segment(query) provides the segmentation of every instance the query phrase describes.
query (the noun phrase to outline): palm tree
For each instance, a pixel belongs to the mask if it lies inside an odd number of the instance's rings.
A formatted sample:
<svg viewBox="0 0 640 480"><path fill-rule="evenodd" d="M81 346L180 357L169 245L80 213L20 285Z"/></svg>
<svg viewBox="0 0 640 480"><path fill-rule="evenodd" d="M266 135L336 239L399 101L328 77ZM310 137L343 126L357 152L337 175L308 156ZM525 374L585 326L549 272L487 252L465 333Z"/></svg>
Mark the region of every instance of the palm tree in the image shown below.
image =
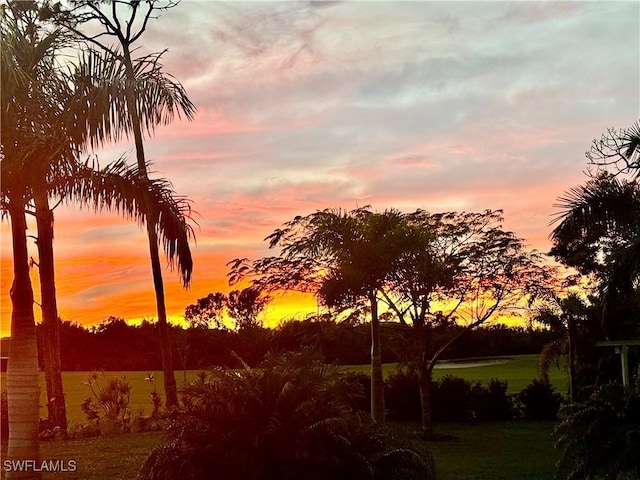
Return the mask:
<svg viewBox="0 0 640 480"><path fill-rule="evenodd" d="M561 209L554 221L559 223L552 233L551 237L554 245L550 253L560 259L567 265L577 268L581 273L593 276L601 290L606 313L622 300L632 299L636 283L640 275L640 187L636 181L623 179L603 172L583 185L571 189L561 198L556 206Z"/></svg>
<svg viewBox="0 0 640 480"><path fill-rule="evenodd" d="M190 206L188 201L174 193L169 182L158 178L142 185L137 168L129 168L124 161L116 161L100 171L85 164L72 165L65 175L54 175L34 198L35 214L38 233L37 243L39 258L38 262L41 292L42 323L45 333L43 340L43 353L50 424L66 427L66 413L62 383L59 346L59 322L56 297L53 246L54 215L47 196L59 197L61 201L89 204L97 211L107 210L120 212L123 216L145 223L146 216L139 206L148 204L158 213L157 218L163 220L154 226L160 236L171 266L178 265L185 287L189 284L193 264L188 241L194 234L188 222L190 218Z"/></svg>
<svg viewBox="0 0 640 480"><path fill-rule="evenodd" d="M7 390L9 414L9 433L8 458L18 460L37 460L39 456L38 436L39 396L37 354L33 305L33 291L29 274L26 210L32 191L31 180L51 165L73 156L74 145L68 137L59 135L61 114L58 101L67 91L68 85L59 78L53 55L59 46L61 37L58 31L42 31L38 26L38 13L30 4L16 2L3 5L1 23L2 36L1 49L2 104L1 109L2 148L1 183L4 206L10 217L12 234L14 279L11 289L12 311L11 338L7 376ZM39 471L13 471L7 473L7 478L40 478Z"/></svg>
<svg viewBox="0 0 640 480"><path fill-rule="evenodd" d="M120 101L126 114L124 133L133 133L139 175L142 182L150 182L144 148L143 128L150 134L156 125L169 123L175 114L183 113L190 120L196 110L181 85L163 73L162 66L159 62L161 54L134 59L132 55L133 46L146 29L148 21L157 11L169 9L176 3L168 2L163 6L160 1L152 0L144 3L137 0L111 0L111 10L101 10L101 4L88 0L76 1L71 11L56 15L62 24L80 38L96 45L105 53L111 64L121 72L124 88ZM177 391L168 328L157 232L154 226L159 222L151 205L142 205L146 210L146 225L156 301L167 407L178 405ZM96 21L108 36L114 37L119 47L113 47L98 40L100 36L84 33L80 27L81 23ZM155 86L151 91L142 89L148 80ZM128 15L122 13L123 8L127 10ZM150 94L141 95L142 91Z"/></svg>
<svg viewBox="0 0 640 480"><path fill-rule="evenodd" d="M148 182L140 186L138 171L128 172L128 179L111 175L92 184L79 180L89 172L74 161L79 149L89 143L102 141L126 125L118 115L121 107L111 98L122 98L107 88L86 88L92 80L80 72L67 77L55 64L54 53L62 39L59 31L45 32L38 23L39 14L32 3L12 3L4 7L2 19L2 154L2 201L11 218L15 277L12 289L12 336L8 379L10 411L10 438L9 457L16 459L37 459L38 388L32 289L29 276L29 264L26 246L26 223L25 210L31 201L35 203L43 292L43 319L47 325L49 345L45 357L49 398L55 398L56 412L64 423L64 401L61 387L55 331L58 321L55 300L55 280L53 274L53 216L48 204L47 191L54 190L59 194L88 201L95 191L95 207L117 208L127 215L140 219L147 219L139 210L140 205L149 204L159 220L154 224L170 259L179 265L186 286L193 266L187 240L192 232L186 221L190 206L182 199L176 198L166 180ZM130 195L126 201L109 191L113 186ZM91 73L98 62L80 62ZM154 116L148 122L162 121L151 108L144 113ZM132 194L117 183L122 180L138 193ZM69 196L69 180L79 182ZM58 394L50 380L59 382ZM154 87L148 82L142 82L141 88ZM27 477L38 477L37 472L27 472ZM149 95L156 95L154 88L148 88ZM97 76L104 84L107 75ZM87 58L95 60L97 56L91 53Z"/></svg>
<svg viewBox="0 0 640 480"><path fill-rule="evenodd" d="M60 178L50 184L50 193L61 197L68 202L88 204L98 211L108 210L122 214L124 217L145 225L150 224L150 216L156 219L152 226L158 237L171 267L178 269L184 285L189 286L193 265L188 241L193 237L193 230L189 222L191 218L191 208L189 200L176 194L170 182L164 178L142 179L137 166L129 166L122 158L100 170L86 164L76 164L68 177Z"/></svg>
<svg viewBox="0 0 640 480"><path fill-rule="evenodd" d="M576 360L577 354L578 332L588 328L588 306L576 293L571 293L564 297L555 296L552 301L537 310L534 314L533 321L543 324L559 337L544 345L539 356L538 369L541 381L549 385L549 370L554 363L558 365L562 357L566 357L566 367L568 371L568 402L575 402L577 393L576 372L578 364Z"/></svg>
<svg viewBox="0 0 640 480"><path fill-rule="evenodd" d="M43 367L45 372L46 394L46 402L48 410L48 419L51 426L60 426L64 432L67 427L66 407L62 379L60 353L59 330L60 320L58 316L58 311L55 284L54 255L53 246L53 230L54 214L49 205L49 201L46 191L41 190L34 194L33 202L37 228L38 270L40 282L42 326L44 333L42 344Z"/></svg>
<svg viewBox="0 0 640 480"><path fill-rule="evenodd" d="M62 100L61 111L66 112L65 119L66 134L75 138L75 143L84 148L101 144L111 139L117 139L130 126L122 100L124 93L122 86L123 68L95 50L90 49L82 55L72 75L68 75L68 80L74 87ZM73 169L75 158L70 158L63 169L58 165L39 179L38 193L33 196L38 234L38 245L42 317L44 333L43 352L49 414L49 421L54 425L66 426L66 415L60 367L59 338L59 321L56 303L53 252L53 214L46 193L53 178L60 177L70 179L69 168ZM158 110L155 100L158 91L165 90L169 102L172 96L181 94L168 87L162 78L160 86L155 75L139 75L138 96L148 108L142 112L142 118L147 125L154 125L163 118L162 106ZM191 255L187 241L181 241L181 248L170 254L170 258L177 257L179 263L183 263L180 259L184 256L184 264L189 272L183 277L185 288L189 283L192 265ZM191 231L175 230L176 235L189 235ZM84 174L92 174L91 170L83 168ZM144 68L136 64L136 69L144 72ZM65 195L58 188L58 195ZM82 203L82 198L75 198ZM175 98L177 104L181 99Z"/></svg>

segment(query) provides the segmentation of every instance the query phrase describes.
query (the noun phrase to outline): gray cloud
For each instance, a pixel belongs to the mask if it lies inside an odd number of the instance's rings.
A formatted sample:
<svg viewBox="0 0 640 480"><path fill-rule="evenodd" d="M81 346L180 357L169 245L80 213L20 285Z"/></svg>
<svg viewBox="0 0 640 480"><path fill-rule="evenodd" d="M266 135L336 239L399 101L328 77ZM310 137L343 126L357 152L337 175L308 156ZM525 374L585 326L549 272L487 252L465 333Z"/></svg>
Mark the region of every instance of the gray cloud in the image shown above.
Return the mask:
<svg viewBox="0 0 640 480"><path fill-rule="evenodd" d="M609 127L625 127L637 120L640 109L640 4L631 2L378 2L288 2L224 3L187 0L152 24L142 39L145 51L169 50L163 59L167 70L183 83L199 111L194 122L181 122L159 129L146 147L158 176L169 176L178 192L192 197L201 225L196 258L212 251L231 255L234 244L246 254L265 252L262 238L291 217L327 207L353 207L369 204L378 209L478 210L505 208L505 224L543 250L548 247L549 222L556 196L583 180L584 150ZM74 241L84 241L83 254L89 256L90 243L108 237L117 245L126 240L126 229L111 226L109 230L81 232ZM82 301L118 296L118 288L110 283L106 289L85 291ZM132 146L124 144L100 152L103 164ZM71 213L58 216L57 229L77 229ZM73 236L63 234L65 261L74 251ZM223 265L197 267L217 272ZM194 283L196 292L207 287Z"/></svg>

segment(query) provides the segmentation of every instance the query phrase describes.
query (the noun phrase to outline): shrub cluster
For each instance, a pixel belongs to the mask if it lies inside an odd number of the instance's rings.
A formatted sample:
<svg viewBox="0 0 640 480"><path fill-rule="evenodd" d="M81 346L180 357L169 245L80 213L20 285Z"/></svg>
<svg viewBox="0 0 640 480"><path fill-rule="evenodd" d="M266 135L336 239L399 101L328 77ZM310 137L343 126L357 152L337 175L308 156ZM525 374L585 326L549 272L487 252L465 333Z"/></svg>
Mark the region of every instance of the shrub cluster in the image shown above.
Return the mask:
<svg viewBox="0 0 640 480"><path fill-rule="evenodd" d="M607 384L592 388L590 394L583 401L565 405L560 412L561 423L556 427L553 434L556 448L560 451L560 456L556 478L563 479L601 478L627 480L640 478L640 383L627 387L617 384Z"/></svg>
<svg viewBox="0 0 640 480"><path fill-rule="evenodd" d="M516 401L522 417L534 420L556 420L563 398L549 383L533 379L531 384L524 388L517 396Z"/></svg>
<svg viewBox="0 0 640 480"><path fill-rule="evenodd" d="M481 421L498 421L516 418L525 418L537 420L551 420L555 419L563 397L558 394L550 384L535 380L516 396L507 393L508 383L493 378L487 386L448 375L439 380L434 380L431 385L431 397L433 418L437 421L452 422ZM418 421L421 419L420 390L418 379L413 373L399 372L389 376L385 383L385 401L388 414L390 419Z"/></svg>

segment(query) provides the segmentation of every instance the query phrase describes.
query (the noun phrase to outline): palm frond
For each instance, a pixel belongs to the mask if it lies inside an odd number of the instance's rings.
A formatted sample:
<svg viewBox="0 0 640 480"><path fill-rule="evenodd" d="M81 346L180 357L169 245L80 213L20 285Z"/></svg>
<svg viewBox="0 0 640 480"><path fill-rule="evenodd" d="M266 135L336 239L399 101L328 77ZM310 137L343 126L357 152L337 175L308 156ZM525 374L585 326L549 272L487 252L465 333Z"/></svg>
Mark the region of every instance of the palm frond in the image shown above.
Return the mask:
<svg viewBox="0 0 640 480"><path fill-rule="evenodd" d="M87 49L79 59L74 78L75 92L70 101L70 106L76 114L72 120L74 132L84 141L89 143L94 147L130 135L133 129L126 99L130 87L124 62L110 55L94 49ZM136 80L133 87L138 113L144 130L150 135L157 126L166 125L183 115L191 120L195 112L195 107L188 97L182 85L170 75L163 72L162 66L159 62L160 55L152 55L133 61L133 69Z"/></svg>
<svg viewBox="0 0 640 480"><path fill-rule="evenodd" d="M57 195L67 200L91 205L96 211L108 210L145 225L151 220L171 266L179 269L185 288L190 284L193 262L189 242L196 237L191 223L195 223L191 216L192 211L190 201L185 197L176 195L170 182L165 179L149 179L142 174L137 167L129 166L122 158L98 171L87 164L78 164L72 176L63 176L56 179L50 186L51 194Z"/></svg>
<svg viewBox="0 0 640 480"><path fill-rule="evenodd" d="M555 216L551 223L560 223L553 231L551 236L554 241L558 241L583 235L595 227L603 227L607 229L630 229L637 228L640 211L640 190L636 182L631 182L609 175L603 175L582 185L571 189L560 197L554 207L559 208L560 212Z"/></svg>
<svg viewBox="0 0 640 480"><path fill-rule="evenodd" d="M640 166L640 122L635 122L632 126L624 130L622 137L622 150L630 165ZM640 174L640 170L636 169L636 177Z"/></svg>

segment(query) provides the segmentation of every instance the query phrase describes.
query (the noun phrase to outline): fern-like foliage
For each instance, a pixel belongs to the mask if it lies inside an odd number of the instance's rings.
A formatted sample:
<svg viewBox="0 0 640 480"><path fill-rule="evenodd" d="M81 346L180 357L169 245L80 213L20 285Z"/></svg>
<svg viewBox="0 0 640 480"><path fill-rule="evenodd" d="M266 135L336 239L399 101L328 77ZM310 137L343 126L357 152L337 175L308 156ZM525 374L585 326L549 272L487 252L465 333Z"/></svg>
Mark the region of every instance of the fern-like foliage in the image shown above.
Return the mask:
<svg viewBox="0 0 640 480"><path fill-rule="evenodd" d="M616 384L609 384L595 389L591 396L583 403L574 403L563 408L561 412L562 422L554 432L556 447L560 449L561 455L556 478L565 480L628 480L640 478L640 392L638 388L625 388Z"/></svg>
<svg viewBox="0 0 640 480"><path fill-rule="evenodd" d="M217 369L199 378L183 391L186 408L176 416L168 432L168 443L154 450L145 463L139 478L143 480L223 478L233 480L286 480L290 479L333 480L434 478L432 462L407 449L401 448L386 431L375 426L367 416L354 413L353 405L361 393L357 385L349 382L338 368L322 364L307 353L273 356L258 368L241 370Z"/></svg>

